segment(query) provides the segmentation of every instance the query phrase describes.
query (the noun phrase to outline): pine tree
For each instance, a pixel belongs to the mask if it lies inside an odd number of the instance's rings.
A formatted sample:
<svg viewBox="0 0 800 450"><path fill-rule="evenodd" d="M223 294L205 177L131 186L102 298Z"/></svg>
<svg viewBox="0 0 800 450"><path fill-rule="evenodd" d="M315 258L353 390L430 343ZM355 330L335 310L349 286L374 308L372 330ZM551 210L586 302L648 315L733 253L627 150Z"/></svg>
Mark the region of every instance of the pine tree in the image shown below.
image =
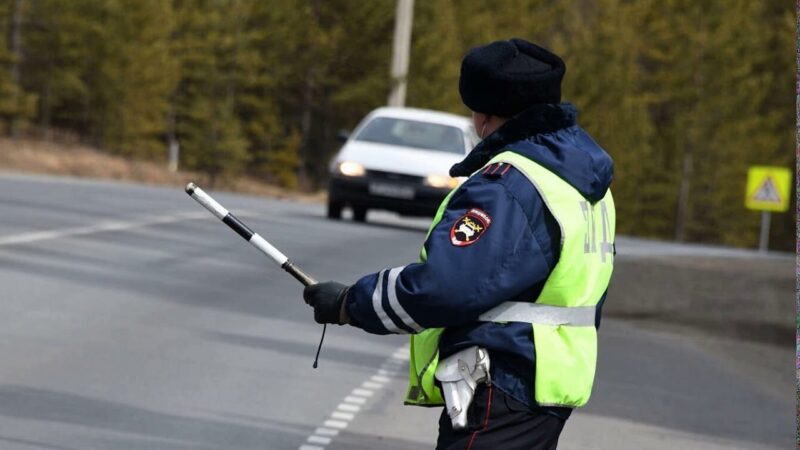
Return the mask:
<svg viewBox="0 0 800 450"><path fill-rule="evenodd" d="M385 104L389 89L389 73L390 46L393 27L394 1L355 2L338 0L327 2L299 2L295 37L287 46L286 51L294 50L285 60L292 61L292 74L279 78L279 88L282 93L281 111L287 122L288 135L298 130L301 137L300 151L302 184L307 187L321 187L327 175L327 166L337 147L335 136L338 130L352 127L370 110Z"/></svg>
<svg viewBox="0 0 800 450"><path fill-rule="evenodd" d="M453 0L432 0L428 2L417 2L416 7L413 28L410 68L409 73L408 105L463 114L467 111L461 103L458 91L459 63L463 53L460 45L458 25Z"/></svg>
<svg viewBox="0 0 800 450"><path fill-rule="evenodd" d="M653 120L657 130L656 142L665 158L664 171L673 174L673 198L678 205L681 199L685 207L675 209L677 236L688 240L753 246L757 238L758 215L743 209L743 198L747 167L754 164L777 163L780 159L781 134L774 125L781 122L788 129L786 118L791 115L771 106L778 94L771 81L781 72L773 62L788 46L773 53L768 51L774 31L766 29L768 17L765 3L742 1L719 1L703 3L676 0L659 2L652 7L647 25L648 53L642 77L648 80L654 101ZM785 97L790 87L788 82L784 88ZM778 33L786 34L788 27Z"/></svg>
<svg viewBox="0 0 800 450"><path fill-rule="evenodd" d="M91 111L94 103L94 89L101 88L92 82L97 63L101 58L104 33L103 25L105 2L101 0L77 0L69 2L54 0L32 0L22 37L25 52L22 68L22 82L26 91L38 94L37 121L48 136L51 127L67 129L79 134L87 140L97 136L92 127Z"/></svg>
<svg viewBox="0 0 800 450"><path fill-rule="evenodd" d="M232 0L220 1L190 0L176 3L175 9L177 21L174 54L180 65L180 81L175 95L176 113L176 131L182 150L182 161L186 167L203 171L209 176L209 183L213 186L220 178L227 178L241 174L248 159L247 146L240 119L235 113L236 83L236 60L239 51L236 35L242 29L244 4Z"/></svg>
<svg viewBox="0 0 800 450"><path fill-rule="evenodd" d="M692 101L689 135L695 137L696 158L691 179L692 189L689 201L688 240L719 241L743 245L756 243L757 214L748 214L743 205L743 197L747 167L757 162L758 148L769 144L764 141L766 131L764 119L758 112L766 97L770 74L762 70L761 54L767 42L761 25L751 19L762 15L763 3L740 0L715 4L696 15L700 22L697 45L702 58L695 61L694 84L696 92ZM740 54L753 54L743 60ZM750 38L741 39L743 34Z"/></svg>
<svg viewBox="0 0 800 450"><path fill-rule="evenodd" d="M22 0L16 0L0 5L0 117L3 121L3 129L10 131L13 135L32 118L35 112L35 95L25 92L20 83L20 67L22 55L21 38L23 22L28 4Z"/></svg>
<svg viewBox="0 0 800 450"><path fill-rule="evenodd" d="M537 21L528 33L544 46L549 46L565 60L567 69L562 88L562 101L574 103L579 109L579 122L615 160L613 189L619 218L618 232L650 236L662 236L672 223L655 218L664 218L664 192L668 189L669 179L662 176L658 161L658 148L653 141L654 128L648 114L651 101L640 74L639 62L644 51L642 39L635 24L641 23L644 15L650 6L647 1L631 3L618 0L599 0L595 2L574 1L570 4L542 4L536 8L537 17L553 19Z"/></svg>
<svg viewBox="0 0 800 450"><path fill-rule="evenodd" d="M167 123L166 119L170 96L177 82L177 66L170 52L170 39L174 25L170 4L159 0L129 0L113 1L107 0L106 20L103 25L103 54L94 74L95 84L92 88L95 97L92 123L97 129L103 146L126 156L163 159L166 154L165 135Z"/></svg>
<svg viewBox="0 0 800 450"><path fill-rule="evenodd" d="M282 78L292 78L293 66L287 62L293 58L284 44L292 42L299 33L295 26L298 15L294 5L288 2L277 5L256 1L248 2L247 19L239 34L238 71L241 75L237 81L238 86L235 99L236 111L242 122L243 131L248 141L249 167L250 173L284 187L296 188L298 184L299 151L300 141L298 131L287 128L286 120L282 120L279 102L282 93L279 87Z"/></svg>

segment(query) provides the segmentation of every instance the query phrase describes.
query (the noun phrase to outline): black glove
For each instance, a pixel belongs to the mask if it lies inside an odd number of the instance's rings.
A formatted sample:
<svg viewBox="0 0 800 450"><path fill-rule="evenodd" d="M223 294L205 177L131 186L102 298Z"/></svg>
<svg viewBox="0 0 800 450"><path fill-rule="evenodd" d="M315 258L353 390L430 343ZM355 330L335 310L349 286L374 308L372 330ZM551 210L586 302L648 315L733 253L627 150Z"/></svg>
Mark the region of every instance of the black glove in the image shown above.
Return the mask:
<svg viewBox="0 0 800 450"><path fill-rule="evenodd" d="M342 314L342 304L349 290L349 286L332 281L306 286L303 292L303 297L307 304L314 308L314 318L317 323L323 324L327 323L340 325L347 323L346 314Z"/></svg>

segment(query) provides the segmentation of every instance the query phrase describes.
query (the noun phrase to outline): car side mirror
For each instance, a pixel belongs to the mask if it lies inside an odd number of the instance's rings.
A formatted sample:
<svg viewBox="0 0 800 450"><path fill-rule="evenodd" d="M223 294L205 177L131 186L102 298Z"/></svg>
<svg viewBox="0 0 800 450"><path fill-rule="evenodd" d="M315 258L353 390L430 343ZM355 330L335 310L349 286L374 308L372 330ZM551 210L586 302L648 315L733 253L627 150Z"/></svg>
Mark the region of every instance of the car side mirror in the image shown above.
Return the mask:
<svg viewBox="0 0 800 450"><path fill-rule="evenodd" d="M344 143L348 140L350 136L350 132L346 130L339 130L336 136L337 141Z"/></svg>

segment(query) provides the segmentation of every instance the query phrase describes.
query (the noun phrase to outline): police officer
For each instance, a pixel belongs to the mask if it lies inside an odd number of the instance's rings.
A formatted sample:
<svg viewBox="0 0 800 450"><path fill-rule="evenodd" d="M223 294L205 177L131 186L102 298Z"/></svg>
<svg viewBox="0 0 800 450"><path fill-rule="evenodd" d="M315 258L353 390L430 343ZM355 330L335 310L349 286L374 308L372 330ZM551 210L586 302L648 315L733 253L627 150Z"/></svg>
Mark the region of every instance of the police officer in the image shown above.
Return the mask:
<svg viewBox="0 0 800 450"><path fill-rule="evenodd" d="M470 177L444 200L424 241L420 262L382 270L363 277L350 286L330 281L305 288L304 296L319 323L349 324L374 334L411 333L410 383L405 403L424 406L447 404L440 419L437 449L555 449L562 429L573 408L585 405L589 398L596 368L597 330L614 260L615 211L610 189L614 165L608 154L576 123L577 110L573 105L561 102L561 82L566 70L563 60L552 52L522 39L511 39L472 49L462 61L459 89L463 103L471 110L475 128L482 140L450 173L452 177Z"/></svg>

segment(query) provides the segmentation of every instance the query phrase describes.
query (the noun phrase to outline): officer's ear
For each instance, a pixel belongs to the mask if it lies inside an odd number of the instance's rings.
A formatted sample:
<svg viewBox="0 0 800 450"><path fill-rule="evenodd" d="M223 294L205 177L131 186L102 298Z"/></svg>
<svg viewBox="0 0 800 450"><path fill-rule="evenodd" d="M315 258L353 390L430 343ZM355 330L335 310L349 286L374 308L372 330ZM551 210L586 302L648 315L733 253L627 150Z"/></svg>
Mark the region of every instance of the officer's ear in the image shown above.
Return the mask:
<svg viewBox="0 0 800 450"><path fill-rule="evenodd" d="M479 139L484 139L485 135L485 130L490 121L492 117L491 115L483 113L472 111L472 115L473 123L475 130L478 135Z"/></svg>

